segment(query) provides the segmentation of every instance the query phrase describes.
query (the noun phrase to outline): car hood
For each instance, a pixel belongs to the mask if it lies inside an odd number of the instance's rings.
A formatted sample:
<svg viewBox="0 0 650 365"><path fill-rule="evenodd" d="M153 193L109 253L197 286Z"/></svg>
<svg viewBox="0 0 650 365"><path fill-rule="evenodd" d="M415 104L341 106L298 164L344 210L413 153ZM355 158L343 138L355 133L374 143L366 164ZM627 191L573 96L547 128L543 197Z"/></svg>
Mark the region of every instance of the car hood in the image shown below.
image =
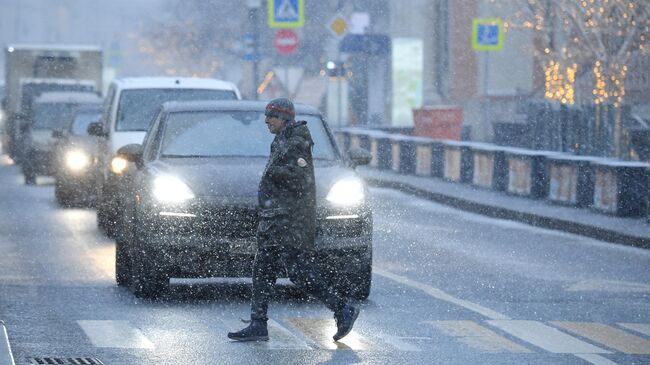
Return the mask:
<svg viewBox="0 0 650 365"><path fill-rule="evenodd" d="M258 158L198 158L192 159L174 158L160 160L151 165L154 174L168 174L180 178L192 191L198 197L221 200L244 202L252 204L257 204L258 185L267 161L265 157ZM315 175L317 186L317 200L324 199L332 186L340 179L357 176L353 170L335 161L317 161L315 163Z"/></svg>
<svg viewBox="0 0 650 365"><path fill-rule="evenodd" d="M77 148L87 152L93 155L97 153L98 145L96 137L88 136L75 135L71 135L66 138L62 143L62 147L66 149L73 149Z"/></svg>

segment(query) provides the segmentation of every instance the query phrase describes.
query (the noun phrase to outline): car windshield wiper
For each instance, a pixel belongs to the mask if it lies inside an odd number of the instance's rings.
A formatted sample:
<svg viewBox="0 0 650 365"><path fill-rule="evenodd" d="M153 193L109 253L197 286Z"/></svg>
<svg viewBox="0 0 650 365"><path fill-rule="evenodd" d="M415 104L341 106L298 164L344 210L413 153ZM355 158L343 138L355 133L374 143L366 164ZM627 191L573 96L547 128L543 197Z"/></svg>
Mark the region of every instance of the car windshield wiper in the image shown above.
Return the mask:
<svg viewBox="0 0 650 365"><path fill-rule="evenodd" d="M201 155L194 155L190 154L186 155L174 154L164 154L160 157L165 158L206 158L215 157L217 156Z"/></svg>
<svg viewBox="0 0 650 365"><path fill-rule="evenodd" d="M235 157L258 158L268 158L268 156L264 155L240 155L242 154L234 155L190 155L170 154L164 154L160 156L163 158L214 158L231 157Z"/></svg>

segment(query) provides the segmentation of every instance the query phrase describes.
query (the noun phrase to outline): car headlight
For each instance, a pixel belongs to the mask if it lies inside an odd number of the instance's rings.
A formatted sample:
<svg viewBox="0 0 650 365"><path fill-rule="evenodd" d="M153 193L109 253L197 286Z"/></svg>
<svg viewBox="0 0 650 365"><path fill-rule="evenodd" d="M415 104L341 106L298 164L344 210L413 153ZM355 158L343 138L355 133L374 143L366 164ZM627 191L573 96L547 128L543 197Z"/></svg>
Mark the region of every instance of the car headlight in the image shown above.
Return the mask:
<svg viewBox="0 0 650 365"><path fill-rule="evenodd" d="M115 156L111 161L110 166L111 167L111 171L116 174L121 174L127 169L128 165L128 160L127 160L123 157L119 156Z"/></svg>
<svg viewBox="0 0 650 365"><path fill-rule="evenodd" d="M153 182L153 196L159 201L169 203L179 203L194 198L194 195L190 188L181 180L173 176L158 176Z"/></svg>
<svg viewBox="0 0 650 365"><path fill-rule="evenodd" d="M326 198L329 201L334 204L342 206L352 206L357 205L363 201L364 197L364 186L362 181L357 178L345 178L335 183L330 190Z"/></svg>
<svg viewBox="0 0 650 365"><path fill-rule="evenodd" d="M90 159L88 155L84 151L78 150L71 150L66 153L65 158L66 165L70 170L77 171L81 170L88 166Z"/></svg>

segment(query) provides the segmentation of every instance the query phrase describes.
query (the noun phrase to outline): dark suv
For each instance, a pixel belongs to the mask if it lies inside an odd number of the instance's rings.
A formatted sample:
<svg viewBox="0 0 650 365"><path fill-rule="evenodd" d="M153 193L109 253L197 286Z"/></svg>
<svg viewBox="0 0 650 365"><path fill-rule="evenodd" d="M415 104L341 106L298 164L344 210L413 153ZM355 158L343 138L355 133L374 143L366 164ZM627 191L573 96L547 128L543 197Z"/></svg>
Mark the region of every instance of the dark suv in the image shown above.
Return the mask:
<svg viewBox="0 0 650 365"><path fill-rule="evenodd" d="M135 164L120 190L124 204L123 224L116 241L116 276L119 284L131 286L139 296L155 296L167 287L169 277L250 277L256 240L258 184L269 155L272 137L264 123L265 103L248 101L166 103L154 119L142 145L132 144L121 148L117 153ZM351 279L339 285L353 297L364 299L369 295L372 265L372 214L367 198L367 189L364 182L354 171L353 166L369 163L370 155L364 150L354 150L345 159L341 156L328 126L315 108L297 104L296 108L297 120L305 120L314 141L313 157L317 187L317 218L318 228L316 247L321 262L332 275L332 279L343 277Z"/></svg>

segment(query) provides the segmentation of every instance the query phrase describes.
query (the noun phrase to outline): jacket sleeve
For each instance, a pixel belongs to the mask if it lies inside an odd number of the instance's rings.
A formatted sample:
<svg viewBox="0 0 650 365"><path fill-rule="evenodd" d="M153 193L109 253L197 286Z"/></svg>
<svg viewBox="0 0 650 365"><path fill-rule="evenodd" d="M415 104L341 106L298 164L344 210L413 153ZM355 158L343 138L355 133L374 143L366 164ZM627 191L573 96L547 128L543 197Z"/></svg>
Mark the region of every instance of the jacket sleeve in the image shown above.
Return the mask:
<svg viewBox="0 0 650 365"><path fill-rule="evenodd" d="M295 136L289 139L282 154L275 164L269 167L267 172L269 179L279 185L285 185L292 190L297 189L304 185L308 170L311 166L300 166L298 161L302 159L307 163L311 163L311 144L303 138Z"/></svg>

